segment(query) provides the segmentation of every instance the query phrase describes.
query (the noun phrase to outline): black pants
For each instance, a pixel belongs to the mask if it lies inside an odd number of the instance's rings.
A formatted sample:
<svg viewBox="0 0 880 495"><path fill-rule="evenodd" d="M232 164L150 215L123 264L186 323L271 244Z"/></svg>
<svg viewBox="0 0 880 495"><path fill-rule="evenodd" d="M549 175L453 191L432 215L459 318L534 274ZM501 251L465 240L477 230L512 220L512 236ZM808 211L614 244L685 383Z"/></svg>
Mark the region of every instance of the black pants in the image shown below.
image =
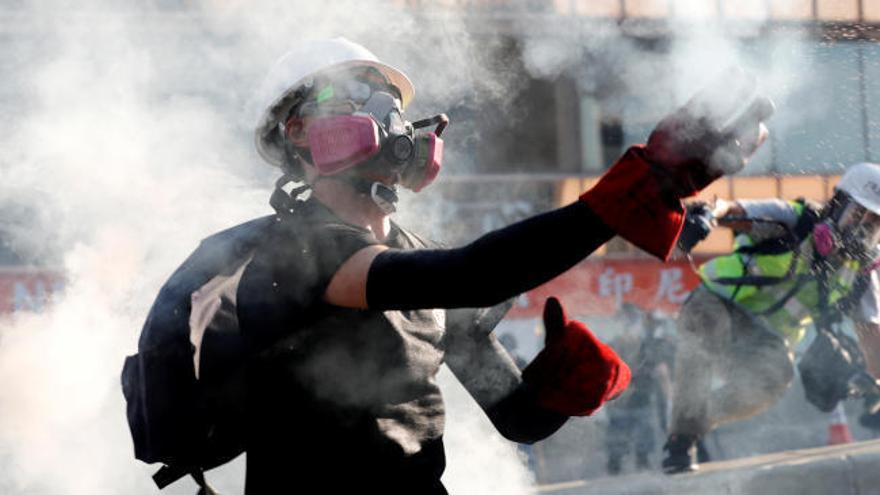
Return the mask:
<svg viewBox="0 0 880 495"><path fill-rule="evenodd" d="M447 491L440 480L445 467L442 439L427 443L423 447L421 452L408 456L394 455L382 447L373 449L354 438L344 439L328 437L322 443L304 442L279 442L280 437L251 438L247 456L246 495L305 494L400 494L446 495Z"/></svg>

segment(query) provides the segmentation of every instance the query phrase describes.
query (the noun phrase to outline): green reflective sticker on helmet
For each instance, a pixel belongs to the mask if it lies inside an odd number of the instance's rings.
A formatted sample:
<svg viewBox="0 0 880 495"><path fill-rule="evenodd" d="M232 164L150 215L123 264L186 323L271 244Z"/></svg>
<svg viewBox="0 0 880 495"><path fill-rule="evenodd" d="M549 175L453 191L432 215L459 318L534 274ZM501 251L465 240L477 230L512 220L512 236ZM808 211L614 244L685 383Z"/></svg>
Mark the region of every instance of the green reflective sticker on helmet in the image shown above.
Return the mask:
<svg viewBox="0 0 880 495"><path fill-rule="evenodd" d="M335 94L334 89L332 85L329 85L320 91L316 98L316 102L320 104L332 98Z"/></svg>

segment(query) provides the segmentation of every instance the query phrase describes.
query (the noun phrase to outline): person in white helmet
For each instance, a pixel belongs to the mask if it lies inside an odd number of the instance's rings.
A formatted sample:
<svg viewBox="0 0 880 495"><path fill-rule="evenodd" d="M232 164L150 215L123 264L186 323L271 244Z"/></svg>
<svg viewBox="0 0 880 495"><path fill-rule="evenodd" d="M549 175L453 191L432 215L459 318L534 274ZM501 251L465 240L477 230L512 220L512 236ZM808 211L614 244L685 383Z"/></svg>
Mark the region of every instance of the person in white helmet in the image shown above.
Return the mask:
<svg viewBox="0 0 880 495"><path fill-rule="evenodd" d="M568 320L560 303L552 297L545 306L546 346L521 375L490 333L497 318L483 310L451 309L491 307L547 281L571 267L617 233L658 257L668 257L683 223L682 201L723 174L741 169L767 135L762 121L772 113L772 103L754 93L754 81L739 72L725 105L711 106L705 92L659 124L646 146L632 147L596 185L573 204L493 232L457 249L441 249L391 221L398 186L418 191L430 184L441 168L443 143L439 136L448 121L443 114L410 123L403 115L415 92L409 79L358 44L340 38L306 43L281 58L267 77L267 106L255 132L259 155L283 171L285 180L301 181L312 193L306 201L277 189L272 201L281 212L277 234L258 250L242 276L237 295L238 319L253 358L248 371L247 494L303 489L334 493L442 493L444 405L435 378L441 363L446 362L506 438L529 443L553 433L569 416L590 414L627 387L630 369L580 322Z"/></svg>
<svg viewBox="0 0 880 495"><path fill-rule="evenodd" d="M672 418L663 467L667 473L689 472L698 468L695 461L697 442L706 434L724 423L750 418L768 409L780 398L793 379L793 346L801 340L811 322L821 334L816 346L830 336L836 342L847 338L835 330L842 316L852 320L864 354L866 369L875 378L880 377L880 280L876 271L880 253L880 164L860 163L849 167L836 187L834 197L824 206L805 201L759 200L717 201L713 210L701 203L689 207L690 219L679 244L687 251L716 224L734 229L736 235L733 254L714 258L700 267L701 285L691 293L681 309L678 321L679 346L676 359ZM848 394L849 380L857 371L855 364L847 367L842 377L821 369L814 373L812 362L807 369L800 368L808 399L823 410L829 410ZM713 381L720 378L724 385L713 390Z"/></svg>

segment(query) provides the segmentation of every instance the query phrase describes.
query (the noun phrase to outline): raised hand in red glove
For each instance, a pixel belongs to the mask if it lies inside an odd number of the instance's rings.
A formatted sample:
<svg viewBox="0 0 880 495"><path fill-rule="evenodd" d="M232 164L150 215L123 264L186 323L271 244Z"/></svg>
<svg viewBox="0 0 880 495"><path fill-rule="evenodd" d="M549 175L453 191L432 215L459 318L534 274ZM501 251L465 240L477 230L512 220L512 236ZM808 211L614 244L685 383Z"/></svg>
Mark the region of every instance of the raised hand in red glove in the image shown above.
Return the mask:
<svg viewBox="0 0 880 495"><path fill-rule="evenodd" d="M629 384L631 376L630 368L609 346L598 340L584 324L575 320L569 320L559 300L552 296L546 301L543 315L546 335L545 347L523 371L523 380L537 395L538 404L545 409L569 416L589 416L604 403L622 393Z"/></svg>
<svg viewBox="0 0 880 495"><path fill-rule="evenodd" d="M737 172L742 169L759 146L767 139L768 132L763 122L776 110L771 100L758 94L755 78L739 69L730 69L693 97L681 108L661 120L649 137L647 145L631 147L600 180L592 189L580 196L608 227L640 248L662 259L667 259L683 226L684 214L681 198L692 196L723 175Z"/></svg>

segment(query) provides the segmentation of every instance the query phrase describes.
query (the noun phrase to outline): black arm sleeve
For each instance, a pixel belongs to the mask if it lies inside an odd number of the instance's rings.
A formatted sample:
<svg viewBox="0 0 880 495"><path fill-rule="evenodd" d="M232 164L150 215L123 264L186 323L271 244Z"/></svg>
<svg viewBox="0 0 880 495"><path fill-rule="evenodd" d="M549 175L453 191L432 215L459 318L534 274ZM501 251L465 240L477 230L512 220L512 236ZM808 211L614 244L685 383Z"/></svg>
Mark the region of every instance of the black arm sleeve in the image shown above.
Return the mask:
<svg viewBox="0 0 880 495"><path fill-rule="evenodd" d="M370 268L367 281L367 302L370 309L408 309L431 308L482 307L491 306L538 286L561 274L583 259L614 236L614 232L608 227L582 202L578 201L571 205L536 216L484 235L469 245L457 249L389 250L377 256Z"/></svg>
<svg viewBox="0 0 880 495"><path fill-rule="evenodd" d="M487 309L458 309L446 311L447 332L444 337L446 350L445 359L449 368L485 412L499 433L509 440L521 443L531 443L545 438L559 429L568 420L567 416L541 408L537 403L537 397L532 388L521 380L520 373L511 355L498 341L492 331L511 306L509 301L502 305Z"/></svg>
<svg viewBox="0 0 880 495"><path fill-rule="evenodd" d="M543 439L555 432L568 420L568 416L544 409L537 405L536 396L526 383L521 383L514 391L488 410L487 414L495 427L505 438L514 442L530 444Z"/></svg>

